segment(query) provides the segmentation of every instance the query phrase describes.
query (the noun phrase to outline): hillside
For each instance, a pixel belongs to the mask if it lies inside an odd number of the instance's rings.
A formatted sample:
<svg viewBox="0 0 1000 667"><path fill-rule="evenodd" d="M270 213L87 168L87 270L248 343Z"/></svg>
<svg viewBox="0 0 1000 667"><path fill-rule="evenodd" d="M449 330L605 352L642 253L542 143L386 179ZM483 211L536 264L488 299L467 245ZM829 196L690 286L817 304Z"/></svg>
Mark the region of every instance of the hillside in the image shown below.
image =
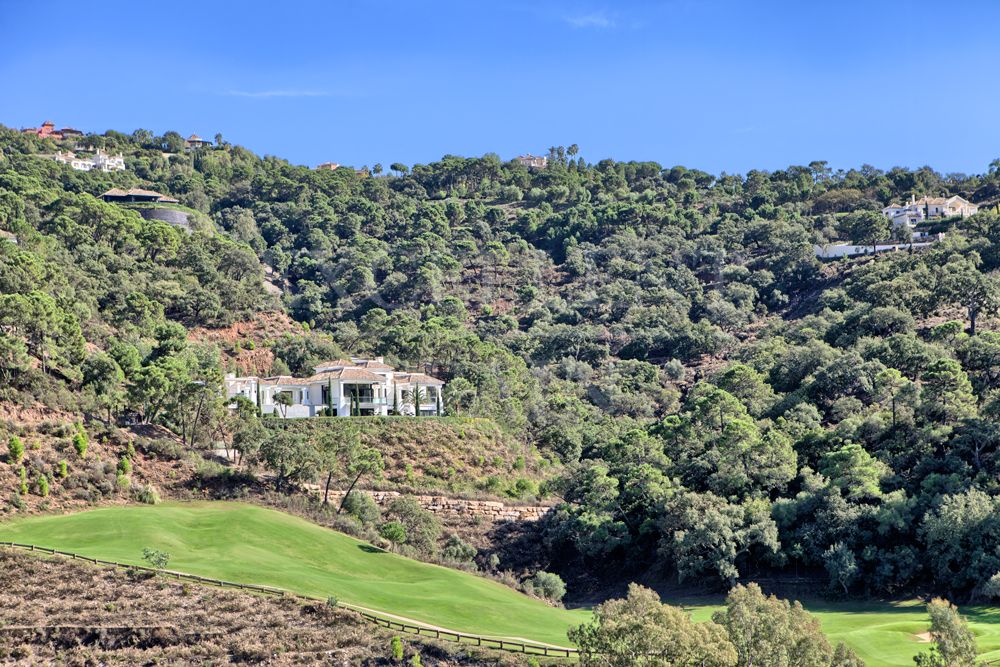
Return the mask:
<svg viewBox="0 0 1000 667"><path fill-rule="evenodd" d="M210 664L327 665L331 664L380 665L391 659L391 634L349 612L319 603L309 604L129 575L123 572L56 559L48 560L1 550L0 559L0 662L7 664L52 664L60 660L72 664L132 665L166 661L172 664ZM418 643L406 636L406 658L421 654L424 665L517 665L525 662L511 655L491 655L490 651L463 649L427 640Z"/></svg>
<svg viewBox="0 0 1000 667"><path fill-rule="evenodd" d="M382 481L391 485L416 490L484 491L498 495L508 494L515 497L527 492L516 489L518 479L528 482L542 474L535 455L530 449L502 430L491 419L448 417L442 419L374 417L358 419L355 423L339 418L329 418L305 420L268 420L267 428L299 433L314 441L324 438L343 439L350 432L358 432L362 444L378 449L385 463ZM334 482L339 486L347 486L351 476L339 468L335 473Z"/></svg>
<svg viewBox="0 0 1000 667"><path fill-rule="evenodd" d="M386 176L346 169L312 170L225 143L183 151L177 133L90 134L73 141L125 155L123 172L80 172L46 158L60 147L54 140L1 130L0 140L0 398L6 409L45 411L97 431L106 422L168 428L184 451L234 446L288 491L379 460L389 466L366 483L397 483L411 473L415 484L524 495L547 492L561 503L540 528L528 568L559 570L580 591L599 589L606 577L656 576L723 589L740 580L796 573L817 588L854 596L938 591L963 600L989 595L1000 564L998 407L1000 221L992 205L1000 191L1000 172L943 175L930 168L832 170L823 162L733 176L647 162L586 161L575 148L553 147L544 170L486 155L403 167ZM379 355L398 368L424 371L444 379L447 413L498 425L465 432L450 421L413 428L397 421L337 457L320 449L319 434L278 438L250 408L229 411L219 392L226 371L297 375L344 355ZM938 220L945 237L918 251L821 264L812 246L838 240L875 244L901 233L880 210L925 195L959 195L982 208L971 217ZM161 191L211 223L190 233L98 197L111 187ZM15 460L4 495L15 508L53 472L45 460L22 494Z"/></svg>

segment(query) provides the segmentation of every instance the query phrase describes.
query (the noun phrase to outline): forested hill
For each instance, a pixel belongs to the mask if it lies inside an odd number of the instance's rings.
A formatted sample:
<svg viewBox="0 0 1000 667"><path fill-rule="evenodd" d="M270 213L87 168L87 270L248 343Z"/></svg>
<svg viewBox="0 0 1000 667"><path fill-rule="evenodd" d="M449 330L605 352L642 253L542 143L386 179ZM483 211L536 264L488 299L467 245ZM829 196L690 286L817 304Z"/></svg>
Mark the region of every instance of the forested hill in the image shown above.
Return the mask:
<svg viewBox="0 0 1000 667"><path fill-rule="evenodd" d="M304 372L317 360L347 354L381 354L403 366L424 368L448 381L446 407L452 412L493 418L512 434L532 442L557 473L547 487L567 501L548 523L543 559L585 566L661 567L680 575L725 581L771 568L802 567L826 573L837 588L893 592L925 582L944 590L983 592L1000 568L1000 489L998 483L1000 336L991 330L999 296L993 272L1000 264L1000 226L990 206L1000 198L1000 162L981 175L941 175L929 169L831 171L823 162L778 171L716 176L682 167L578 159L576 147L552 149L547 167L536 172L493 155L366 171L308 169L222 142L187 152L178 134L86 135L81 147L125 154L126 171L81 172L47 158L67 146L4 129L0 139L0 310L0 389L6 402L41 403L104 419L126 411L181 432L225 414L214 398L222 375L249 347L266 346L271 373ZM812 245L844 238L870 243L893 235L880 207L923 195L959 194L984 206L977 216L937 224L945 239L922 251L821 265ZM141 187L171 196L192 216L191 233L97 197L111 188ZM213 343L190 333L252 320L262 312L286 313L301 324L276 335ZM966 331L970 313L979 319L976 335Z"/></svg>

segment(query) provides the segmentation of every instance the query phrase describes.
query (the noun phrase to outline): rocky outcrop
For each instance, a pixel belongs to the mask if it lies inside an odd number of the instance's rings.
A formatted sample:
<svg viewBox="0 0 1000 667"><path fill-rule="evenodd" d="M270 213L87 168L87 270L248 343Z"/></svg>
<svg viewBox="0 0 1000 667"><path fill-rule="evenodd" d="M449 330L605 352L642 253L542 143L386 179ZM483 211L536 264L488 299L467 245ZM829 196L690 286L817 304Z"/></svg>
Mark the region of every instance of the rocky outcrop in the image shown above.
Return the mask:
<svg viewBox="0 0 1000 667"><path fill-rule="evenodd" d="M511 505L498 501L477 500L456 498L438 495L413 495L412 497L425 509L435 514L469 517L479 517L491 522L508 521L537 521L553 508L549 506ZM367 490L362 492L369 494L378 505L387 505L402 494L395 491L377 491ZM343 495L343 491L330 491L330 497L339 500Z"/></svg>

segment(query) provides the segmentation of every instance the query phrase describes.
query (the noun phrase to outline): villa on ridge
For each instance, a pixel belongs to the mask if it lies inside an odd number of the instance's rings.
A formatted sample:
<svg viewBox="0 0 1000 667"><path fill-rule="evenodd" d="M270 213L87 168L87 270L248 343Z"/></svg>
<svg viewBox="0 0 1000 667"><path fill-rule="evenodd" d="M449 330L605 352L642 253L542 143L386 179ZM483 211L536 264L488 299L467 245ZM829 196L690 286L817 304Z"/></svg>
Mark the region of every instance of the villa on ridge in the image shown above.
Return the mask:
<svg viewBox="0 0 1000 667"><path fill-rule="evenodd" d="M909 204L902 206L898 204L891 204L882 209L883 214L891 220L895 226L905 226L913 227L926 219L958 216L965 218L978 213L978 206L955 194L950 197L931 197L925 196L918 200L913 195Z"/></svg>
<svg viewBox="0 0 1000 667"><path fill-rule="evenodd" d="M120 171L126 169L123 154L110 155L98 148L96 154L89 157L78 157L72 151L58 152L53 156L54 161L64 164L69 164L74 170L85 171L97 170L105 172Z"/></svg>
<svg viewBox="0 0 1000 667"><path fill-rule="evenodd" d="M547 157L539 156L534 156L530 154L522 155L515 158L515 161L530 169L544 169L547 165Z"/></svg>
<svg viewBox="0 0 1000 667"><path fill-rule="evenodd" d="M287 376L265 377L227 375L223 381L227 400L241 396L255 403L263 414L284 418L301 418L317 416L384 416L392 414L414 416L439 416L443 414L443 381L422 373L399 371L384 362L382 356L371 359L359 358L341 359L324 362L314 367L314 374L306 379Z"/></svg>

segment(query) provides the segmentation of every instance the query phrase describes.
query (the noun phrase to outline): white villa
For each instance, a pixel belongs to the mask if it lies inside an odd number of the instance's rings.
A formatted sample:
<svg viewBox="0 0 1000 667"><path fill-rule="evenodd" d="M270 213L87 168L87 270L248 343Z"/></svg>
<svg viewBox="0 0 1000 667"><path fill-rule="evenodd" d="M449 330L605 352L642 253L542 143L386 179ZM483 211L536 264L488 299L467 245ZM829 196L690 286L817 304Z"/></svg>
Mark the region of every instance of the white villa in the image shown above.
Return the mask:
<svg viewBox="0 0 1000 667"><path fill-rule="evenodd" d="M515 161L530 169L544 169L547 165L547 157L539 156L534 156L530 153L525 155L521 155L515 158Z"/></svg>
<svg viewBox="0 0 1000 667"><path fill-rule="evenodd" d="M910 203L906 205L892 204L882 209L883 214L891 220L897 226L905 225L912 227L925 219L958 216L965 218L978 213L978 207L960 196L956 195L949 197L931 197L925 196L918 200L912 195Z"/></svg>
<svg viewBox="0 0 1000 667"><path fill-rule="evenodd" d="M96 155L89 157L78 157L74 153L69 151L56 153L52 158L56 161L63 164L69 164L74 170L87 171L96 170L105 172L118 171L126 169L123 155L120 153L114 156L108 154L97 148Z"/></svg>
<svg viewBox="0 0 1000 667"><path fill-rule="evenodd" d="M443 414L443 381L422 373L398 371L384 362L382 356L372 359L356 358L328 361L314 367L315 374L307 378L284 376L261 378L253 376L239 377L229 373L224 382L227 400L242 396L258 405L262 414L271 414L283 418L300 418L318 416L368 416L396 414L414 416L438 416ZM419 396L419 405L414 404Z"/></svg>

